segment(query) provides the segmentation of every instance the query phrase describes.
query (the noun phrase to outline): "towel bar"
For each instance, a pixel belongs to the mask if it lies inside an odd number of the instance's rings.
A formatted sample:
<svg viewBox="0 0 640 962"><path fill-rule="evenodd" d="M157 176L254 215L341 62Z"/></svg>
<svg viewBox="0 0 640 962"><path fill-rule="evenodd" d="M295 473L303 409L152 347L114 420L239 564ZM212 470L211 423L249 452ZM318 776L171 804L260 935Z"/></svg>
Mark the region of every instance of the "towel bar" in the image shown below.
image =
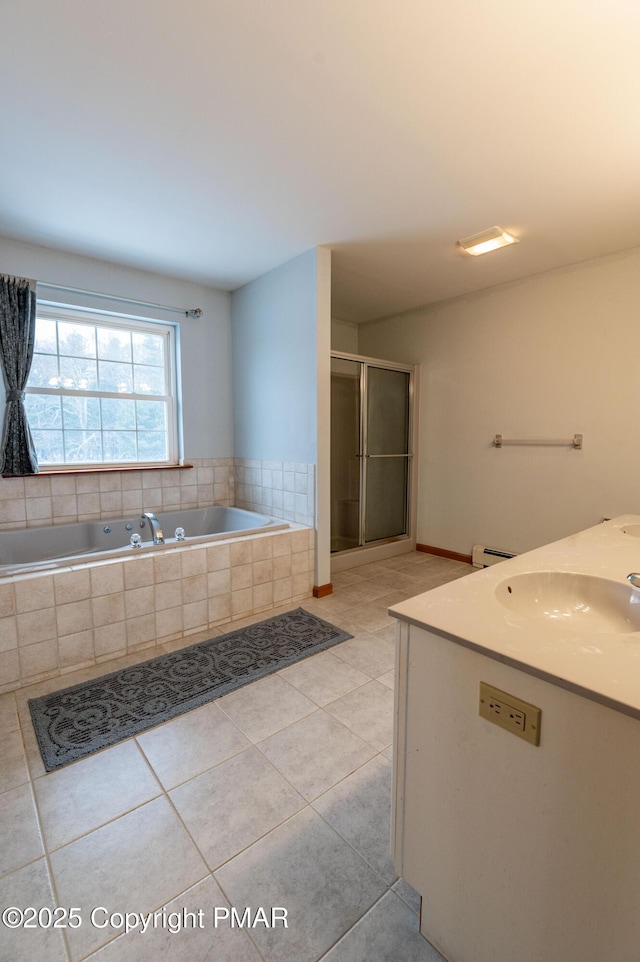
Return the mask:
<svg viewBox="0 0 640 962"><path fill-rule="evenodd" d="M508 445L553 446L570 446L576 449L582 449L583 443L583 434L574 434L573 439L506 439L500 434L496 434L492 443L497 448Z"/></svg>

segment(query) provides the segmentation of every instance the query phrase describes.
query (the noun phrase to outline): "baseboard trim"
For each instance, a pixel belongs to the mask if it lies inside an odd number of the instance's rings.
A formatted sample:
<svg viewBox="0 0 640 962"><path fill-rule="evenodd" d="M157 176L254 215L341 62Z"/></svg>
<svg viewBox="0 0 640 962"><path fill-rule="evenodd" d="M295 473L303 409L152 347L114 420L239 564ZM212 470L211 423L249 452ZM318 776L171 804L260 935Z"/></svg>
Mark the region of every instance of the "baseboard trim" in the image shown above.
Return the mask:
<svg viewBox="0 0 640 962"><path fill-rule="evenodd" d="M313 587L313 598L322 598L327 596L333 593L333 587L331 583L329 583L322 585Z"/></svg>
<svg viewBox="0 0 640 962"><path fill-rule="evenodd" d="M416 551L427 553L468 564L472 564L472 556L442 548L417 543L416 546Z"/></svg>

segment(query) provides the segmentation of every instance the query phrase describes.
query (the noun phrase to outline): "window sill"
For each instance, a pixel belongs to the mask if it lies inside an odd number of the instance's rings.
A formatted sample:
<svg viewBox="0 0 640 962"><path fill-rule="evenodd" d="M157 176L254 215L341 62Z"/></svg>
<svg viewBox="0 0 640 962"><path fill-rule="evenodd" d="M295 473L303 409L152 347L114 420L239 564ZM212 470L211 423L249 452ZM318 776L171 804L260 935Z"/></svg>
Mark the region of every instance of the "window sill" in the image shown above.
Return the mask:
<svg viewBox="0 0 640 962"><path fill-rule="evenodd" d="M14 477L28 478L33 477L50 477L61 476L127 472L160 470L164 471L171 470L176 470L193 469L193 464L160 465L156 465L116 466L112 467L78 468L61 469L40 471L32 475L2 475L3 478L10 479Z"/></svg>

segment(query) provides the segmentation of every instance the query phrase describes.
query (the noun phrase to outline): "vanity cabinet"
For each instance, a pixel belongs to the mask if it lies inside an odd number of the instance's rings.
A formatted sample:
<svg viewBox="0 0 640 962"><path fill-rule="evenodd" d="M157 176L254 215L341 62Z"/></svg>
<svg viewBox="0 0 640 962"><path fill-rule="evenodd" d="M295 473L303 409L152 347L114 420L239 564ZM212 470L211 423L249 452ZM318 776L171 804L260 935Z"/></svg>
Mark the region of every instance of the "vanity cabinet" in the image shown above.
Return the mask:
<svg viewBox="0 0 640 962"><path fill-rule="evenodd" d="M485 639L481 646L442 629L448 620L434 608L438 628L428 625L430 605L406 601L391 611L399 619L397 648L392 841L396 869L422 896L420 931L449 962L632 962L640 961L640 719L571 688L571 679L550 676L524 663L519 667ZM479 693L482 681L541 709L540 742L537 746L479 716ZM630 659L640 663L640 635L631 642ZM601 659L596 638L591 652L579 652L583 658Z"/></svg>

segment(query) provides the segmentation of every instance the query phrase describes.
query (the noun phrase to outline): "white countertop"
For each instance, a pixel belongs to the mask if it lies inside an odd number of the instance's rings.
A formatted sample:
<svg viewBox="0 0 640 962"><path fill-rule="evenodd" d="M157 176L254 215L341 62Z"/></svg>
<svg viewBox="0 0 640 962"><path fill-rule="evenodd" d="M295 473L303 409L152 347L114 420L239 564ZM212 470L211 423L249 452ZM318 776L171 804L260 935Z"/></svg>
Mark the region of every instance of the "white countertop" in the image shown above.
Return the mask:
<svg viewBox="0 0 640 962"><path fill-rule="evenodd" d="M498 599L496 589L505 581L524 572L569 572L600 577L623 585L632 591L626 576L632 572L640 572L640 537L622 530L636 524L640 535L640 515L623 515L566 538L473 573L395 605L388 611L392 616L440 635L632 716L640 719L640 630L612 631L590 631L587 618L575 618L569 626L566 621L519 614L505 607ZM636 597L640 605L640 589Z"/></svg>

